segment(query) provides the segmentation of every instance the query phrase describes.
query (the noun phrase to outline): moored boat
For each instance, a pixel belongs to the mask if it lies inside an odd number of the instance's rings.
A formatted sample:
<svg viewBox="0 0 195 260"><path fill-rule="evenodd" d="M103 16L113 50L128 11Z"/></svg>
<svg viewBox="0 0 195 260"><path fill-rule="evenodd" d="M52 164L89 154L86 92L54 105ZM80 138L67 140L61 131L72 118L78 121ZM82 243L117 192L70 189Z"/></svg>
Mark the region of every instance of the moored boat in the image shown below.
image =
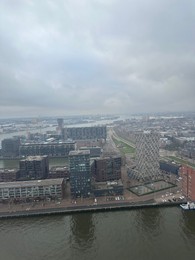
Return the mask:
<svg viewBox="0 0 195 260"><path fill-rule="evenodd" d="M193 202L188 202L185 204L181 204L180 207L185 210L195 210L195 203Z"/></svg>

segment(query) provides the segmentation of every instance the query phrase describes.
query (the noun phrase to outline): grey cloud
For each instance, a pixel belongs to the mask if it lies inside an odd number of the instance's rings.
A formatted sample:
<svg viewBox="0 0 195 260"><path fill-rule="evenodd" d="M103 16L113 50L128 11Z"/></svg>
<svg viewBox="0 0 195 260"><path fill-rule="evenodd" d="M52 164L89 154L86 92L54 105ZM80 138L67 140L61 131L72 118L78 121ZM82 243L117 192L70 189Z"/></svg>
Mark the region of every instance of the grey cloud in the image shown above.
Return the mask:
<svg viewBox="0 0 195 260"><path fill-rule="evenodd" d="M38 113L48 114L109 113L128 113L162 111L194 110L194 79L195 61L194 48L195 32L193 26L195 22L195 1L169 0L140 0L136 1L130 0L126 1L112 0L72 0L46 1L40 2L19 0L16 5L14 1L1 1L0 10L0 115L14 116L23 113L34 115Z"/></svg>

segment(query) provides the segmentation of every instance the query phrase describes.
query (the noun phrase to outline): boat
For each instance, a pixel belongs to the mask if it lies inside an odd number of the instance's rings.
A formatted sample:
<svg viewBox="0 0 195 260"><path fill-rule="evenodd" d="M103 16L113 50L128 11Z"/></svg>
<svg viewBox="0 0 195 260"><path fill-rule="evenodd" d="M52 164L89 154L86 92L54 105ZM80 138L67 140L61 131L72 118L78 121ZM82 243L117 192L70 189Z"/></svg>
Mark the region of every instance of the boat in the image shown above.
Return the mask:
<svg viewBox="0 0 195 260"><path fill-rule="evenodd" d="M195 203L193 202L188 202L185 204L181 204L180 207L185 210L195 210Z"/></svg>

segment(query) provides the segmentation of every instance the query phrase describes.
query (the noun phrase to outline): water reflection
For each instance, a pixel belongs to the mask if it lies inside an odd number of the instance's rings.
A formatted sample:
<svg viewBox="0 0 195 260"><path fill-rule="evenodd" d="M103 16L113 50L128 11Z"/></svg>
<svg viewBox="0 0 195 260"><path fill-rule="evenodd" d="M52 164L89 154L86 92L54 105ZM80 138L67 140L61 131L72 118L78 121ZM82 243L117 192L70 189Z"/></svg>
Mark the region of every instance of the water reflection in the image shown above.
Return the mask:
<svg viewBox="0 0 195 260"><path fill-rule="evenodd" d="M82 249L82 250L87 248L91 247L92 244L94 240L94 230L93 215L88 213L82 213L80 214L73 214L71 217L71 225L72 237L72 241L75 247L78 247Z"/></svg>
<svg viewBox="0 0 195 260"><path fill-rule="evenodd" d="M185 234L188 236L192 235L194 238L195 240L195 216L194 211L182 211L183 219L183 223L182 228Z"/></svg>
<svg viewBox="0 0 195 260"><path fill-rule="evenodd" d="M140 231L144 231L150 234L150 233L154 235L154 233L158 233L160 232L159 227L161 226L160 223L162 218L160 210L157 208L153 209L147 209L137 210L136 218L136 222Z"/></svg>
<svg viewBox="0 0 195 260"><path fill-rule="evenodd" d="M19 168L19 160L11 160L7 159L9 160L0 160L0 168Z"/></svg>

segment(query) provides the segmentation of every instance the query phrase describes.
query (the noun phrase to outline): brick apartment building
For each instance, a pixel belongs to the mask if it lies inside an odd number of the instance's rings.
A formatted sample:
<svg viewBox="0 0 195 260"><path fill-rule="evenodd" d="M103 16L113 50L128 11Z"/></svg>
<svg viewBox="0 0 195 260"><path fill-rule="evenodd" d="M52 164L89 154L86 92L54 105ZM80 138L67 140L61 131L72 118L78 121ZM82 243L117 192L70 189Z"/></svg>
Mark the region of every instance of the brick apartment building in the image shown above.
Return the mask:
<svg viewBox="0 0 195 260"><path fill-rule="evenodd" d="M48 177L49 169L49 161L48 156L30 156L25 159L20 160L19 164L20 172L19 180L33 180L44 179Z"/></svg>
<svg viewBox="0 0 195 260"><path fill-rule="evenodd" d="M115 156L111 157L108 157L95 159L93 163L91 165L91 170L93 175L95 179L95 181L100 182L108 181L117 180L121 179L121 170L122 160L120 156Z"/></svg>
<svg viewBox="0 0 195 260"><path fill-rule="evenodd" d="M195 168L194 168L187 166L182 166L181 170L182 184L182 192L185 197L191 201L195 201Z"/></svg>

